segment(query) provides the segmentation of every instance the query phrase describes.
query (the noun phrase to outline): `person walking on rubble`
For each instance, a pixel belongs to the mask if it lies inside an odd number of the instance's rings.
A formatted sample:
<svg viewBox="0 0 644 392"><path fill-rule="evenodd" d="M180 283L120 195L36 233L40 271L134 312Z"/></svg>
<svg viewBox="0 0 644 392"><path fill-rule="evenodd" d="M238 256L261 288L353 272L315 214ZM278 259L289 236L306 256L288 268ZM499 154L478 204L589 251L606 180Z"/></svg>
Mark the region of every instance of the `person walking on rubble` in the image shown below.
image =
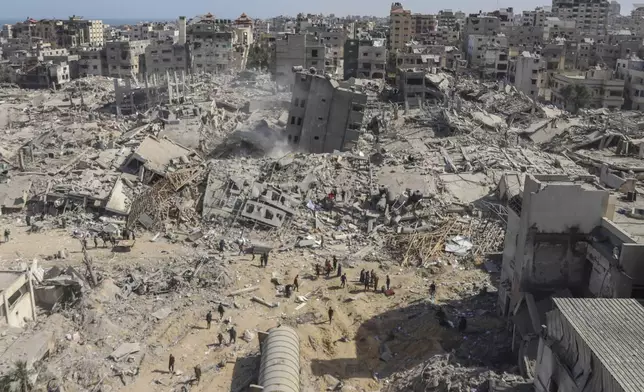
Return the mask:
<svg viewBox="0 0 644 392"><path fill-rule="evenodd" d="M436 289L435 281L430 284L429 290L429 294L432 301L435 299Z"/></svg>
<svg viewBox="0 0 644 392"><path fill-rule="evenodd" d="M321 267L319 263L318 263L315 265L316 277L319 277L320 275L320 271Z"/></svg>
<svg viewBox="0 0 644 392"><path fill-rule="evenodd" d="M170 374L174 373L175 369L175 357L171 354L170 353L169 359L169 363L168 368Z"/></svg>
<svg viewBox="0 0 644 392"><path fill-rule="evenodd" d="M337 277L341 277L342 275L342 265L338 265L337 272Z"/></svg>
<svg viewBox="0 0 644 392"><path fill-rule="evenodd" d="M222 333L220 333L222 332L218 333L217 338L218 338L219 346L222 346L223 344L223 342L224 338Z"/></svg>
<svg viewBox="0 0 644 392"><path fill-rule="evenodd" d="M87 234L82 234L81 242L82 244L82 249L87 249Z"/></svg>
<svg viewBox="0 0 644 392"><path fill-rule="evenodd" d="M220 303L218 307L218 312L220 316L220 320L222 320L224 316L224 311L225 311L222 303Z"/></svg>
<svg viewBox="0 0 644 392"><path fill-rule="evenodd" d="M230 339L229 343L231 344L236 343L236 339L237 333L233 326L229 330L229 335Z"/></svg>
<svg viewBox="0 0 644 392"><path fill-rule="evenodd" d="M389 275L386 275L386 286L387 292L390 288L390 279Z"/></svg>
<svg viewBox="0 0 644 392"><path fill-rule="evenodd" d="M211 328L212 316L212 311L209 310L206 316L207 325L207 329L209 329Z"/></svg>
<svg viewBox="0 0 644 392"><path fill-rule="evenodd" d="M465 331L467 327L467 321L465 317L463 316L461 316L459 322L458 329L461 333Z"/></svg>
<svg viewBox="0 0 644 392"><path fill-rule="evenodd" d="M327 262L326 269L326 278L329 278L330 276L330 274L332 269L331 264Z"/></svg>
<svg viewBox="0 0 644 392"><path fill-rule="evenodd" d="M364 284L365 276L365 271L363 268L360 273L360 277L359 280L360 284Z"/></svg>
<svg viewBox="0 0 644 392"><path fill-rule="evenodd" d="M200 365L196 365L194 368L195 375L195 379L198 385L200 383L201 375L202 373Z"/></svg>
<svg viewBox="0 0 644 392"><path fill-rule="evenodd" d="M368 273L365 274L364 285L364 291L367 291L369 287L370 284L369 275Z"/></svg>
<svg viewBox="0 0 644 392"><path fill-rule="evenodd" d="M224 252L225 246L225 240L223 239L222 238L219 242L219 250L220 252Z"/></svg>
<svg viewBox="0 0 644 392"><path fill-rule="evenodd" d="M98 249L98 236L96 235L93 236L93 241L96 249L97 247Z"/></svg>
<svg viewBox="0 0 644 392"><path fill-rule="evenodd" d="M374 292L378 290L379 289L378 286L379 278L376 274L376 277L375 275L373 279L374 281Z"/></svg>
<svg viewBox="0 0 644 392"><path fill-rule="evenodd" d="M299 292L299 280L298 282L299 275L296 275L294 279L293 285L295 290Z"/></svg>
<svg viewBox="0 0 644 392"><path fill-rule="evenodd" d="M338 265L337 259L335 255L333 257L333 270L335 271Z"/></svg>
<svg viewBox="0 0 644 392"><path fill-rule="evenodd" d="M347 281L346 273L341 276L341 287L344 288L346 287L346 279Z"/></svg>
<svg viewBox="0 0 644 392"><path fill-rule="evenodd" d="M333 308L330 307L328 310L329 324L333 323L332 322L332 317L333 319L334 312Z"/></svg>

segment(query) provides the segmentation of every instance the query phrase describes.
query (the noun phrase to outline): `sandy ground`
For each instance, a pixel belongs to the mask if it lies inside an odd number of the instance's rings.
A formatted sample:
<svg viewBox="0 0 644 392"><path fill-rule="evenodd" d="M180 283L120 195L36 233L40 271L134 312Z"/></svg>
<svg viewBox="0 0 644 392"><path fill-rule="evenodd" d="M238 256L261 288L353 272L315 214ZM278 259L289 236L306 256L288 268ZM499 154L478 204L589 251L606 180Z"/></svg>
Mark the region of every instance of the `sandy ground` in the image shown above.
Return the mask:
<svg viewBox="0 0 644 392"><path fill-rule="evenodd" d="M226 255L226 260L240 278L229 291L259 284L260 290L233 298L222 296L232 306L226 310L225 319L230 318L238 333L237 344L228 344L227 324L218 321L217 304L206 302L198 289L191 294L192 305L174 310L170 316L157 324L145 343L148 349L140 367L139 375L120 391L177 391L185 383L189 384L190 391L237 391L256 373L258 346L257 337L248 343L241 339L244 331L264 331L281 324L294 326L300 335L303 391L324 391L328 386L323 376L329 374L345 382L345 391L378 391L382 386L382 379L395 371L411 367L433 354L444 352L446 343L460 339L457 332L438 327L427 297L428 284L434 279L439 284L437 302L446 302L457 297L465 282L480 282L488 280L488 275L479 269L465 270L460 267L445 267L442 276L431 275L428 270L365 262L343 267L349 279L347 287L342 289L338 276L315 278L314 265L331 256L322 250L312 251L305 250L272 255L267 268L260 268L258 258L251 262L250 256ZM58 260L41 261L61 249L68 249L70 256L63 264L81 265L80 243L65 230L50 230L43 233L27 234L24 223L5 220L0 228L11 227L12 239L0 245L0 264L3 268L36 258L45 267L62 263ZM113 253L106 249L90 249L90 253L102 268L156 264L163 264L169 258L189 253L190 249L182 245L162 242L151 243L149 233L139 237L132 253ZM357 279L362 268L377 271L382 286L388 273L396 294L390 297L372 291L366 292L358 284ZM275 277L283 284L290 283L297 274L300 278L299 296L309 294L307 304L298 311L295 296L287 299L277 292L271 278ZM379 347L387 339L395 359L387 363L379 359ZM272 309L249 300L252 294L280 305ZM200 384L190 382L194 367L198 363L204 372ZM171 352L176 358L176 370L183 374L173 375L168 373L168 357ZM210 330L206 329L205 314L212 309L216 321ZM220 347L216 344L218 332L223 332L226 344ZM330 306L336 311L333 322L329 324L327 312ZM227 364L223 367L216 367L222 361Z"/></svg>

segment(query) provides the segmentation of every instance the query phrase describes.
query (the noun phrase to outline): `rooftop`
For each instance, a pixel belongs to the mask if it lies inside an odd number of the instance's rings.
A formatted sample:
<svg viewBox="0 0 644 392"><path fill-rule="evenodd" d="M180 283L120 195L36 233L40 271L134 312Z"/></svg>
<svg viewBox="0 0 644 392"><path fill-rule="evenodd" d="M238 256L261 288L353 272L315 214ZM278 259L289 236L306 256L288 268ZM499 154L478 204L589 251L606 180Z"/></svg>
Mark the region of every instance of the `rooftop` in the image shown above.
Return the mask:
<svg viewBox="0 0 644 392"><path fill-rule="evenodd" d="M4 291L7 288L22 275L24 274L24 272L20 272L16 271L17 272L7 271L1 271L0 274L0 292Z"/></svg>
<svg viewBox="0 0 644 392"><path fill-rule="evenodd" d="M602 365L625 392L639 392L644 390L644 331L641 327L644 323L644 308L636 299L570 298L553 298L555 305L563 317L592 351Z"/></svg>

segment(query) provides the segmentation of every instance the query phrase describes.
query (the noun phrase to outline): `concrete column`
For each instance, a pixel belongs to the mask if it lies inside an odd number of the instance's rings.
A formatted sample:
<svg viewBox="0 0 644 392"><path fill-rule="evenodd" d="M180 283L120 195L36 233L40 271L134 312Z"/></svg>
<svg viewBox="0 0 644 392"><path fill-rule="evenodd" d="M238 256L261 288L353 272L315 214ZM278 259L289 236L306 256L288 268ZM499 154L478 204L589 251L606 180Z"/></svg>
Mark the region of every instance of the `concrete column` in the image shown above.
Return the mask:
<svg viewBox="0 0 644 392"><path fill-rule="evenodd" d="M5 294L0 294L2 295L3 303L5 318L6 323L9 324L9 307L8 300Z"/></svg>
<svg viewBox="0 0 644 392"><path fill-rule="evenodd" d="M31 269L29 269L27 273L28 275L27 279L28 281L28 285L30 293L30 298L32 314L32 321L36 321L37 316L36 309L35 299L32 280L32 276Z"/></svg>

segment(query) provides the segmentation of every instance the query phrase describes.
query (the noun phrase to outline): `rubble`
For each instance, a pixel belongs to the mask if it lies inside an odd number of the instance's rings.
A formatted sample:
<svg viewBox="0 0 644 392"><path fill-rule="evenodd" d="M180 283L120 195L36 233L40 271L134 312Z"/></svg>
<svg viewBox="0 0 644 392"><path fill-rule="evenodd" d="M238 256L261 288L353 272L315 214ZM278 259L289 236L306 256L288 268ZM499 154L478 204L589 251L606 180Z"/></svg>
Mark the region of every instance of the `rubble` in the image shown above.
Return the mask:
<svg viewBox="0 0 644 392"><path fill-rule="evenodd" d="M139 379L143 358L160 357L197 327L182 324L189 310L223 302L228 309L252 312L259 319L308 326L324 318L318 306L332 300L347 307L370 305L386 298L394 309L413 301L426 301L427 284L446 275L482 271L494 276L500 270L491 259L503 250L508 208L514 208L527 173L591 177L604 186L635 197L644 171L641 114L588 110L576 116L538 103L502 83L487 83L438 71L428 79L438 102L413 109L379 101L380 86L369 92L359 139L350 151L314 154L292 151L285 137L291 94L280 91L263 73L199 75L185 81L185 99L148 102L137 112L111 112L116 99L113 80L90 78L68 84L67 90L41 93L14 91L0 110L13 117L0 142L0 208L7 227L28 227L32 237L64 239L46 256L48 268L34 267L35 295L58 339L57 358L65 354L70 360L45 362L48 371L72 390L92 390L101 385L108 391ZM444 340L444 354L428 358L429 351L417 355L423 362L403 372L374 377L390 391L492 390L504 383L515 386L525 383L490 352L504 348L508 340L492 327L489 333ZM347 288L316 288L287 302L283 300L283 285L299 273L305 284L320 285L313 268L334 255L350 276ZM398 274L413 270L423 282L414 287L393 286L388 296L354 291L354 278L363 263L373 263L395 281ZM451 323L462 315L475 319L491 312L487 307L456 303L457 298L481 299L489 288L488 282L458 283L445 295L456 302L447 306ZM412 356L392 343L379 340L368 358L391 371ZM288 267L260 279L250 279L259 260L245 260L260 254L289 262ZM178 323L181 330L157 345L148 340L156 326ZM439 326L435 320L417 314L401 323L408 332ZM319 374L326 389L349 388L354 376L331 376L325 371ZM334 343L331 336L311 337L313 352L333 357ZM164 258L140 264L140 248L164 251ZM83 92L83 105L63 100L69 88ZM351 325L374 323L356 312ZM254 333L244 325L242 339L252 344ZM235 318L227 315L221 325L235 326ZM129 251L127 258L114 252L124 245ZM37 324L31 332L42 333L46 325ZM84 239L89 240L85 250L76 249ZM639 211L623 209L622 214L639 215ZM274 280L269 291L263 285ZM102 238L98 247L92 238Z"/></svg>

